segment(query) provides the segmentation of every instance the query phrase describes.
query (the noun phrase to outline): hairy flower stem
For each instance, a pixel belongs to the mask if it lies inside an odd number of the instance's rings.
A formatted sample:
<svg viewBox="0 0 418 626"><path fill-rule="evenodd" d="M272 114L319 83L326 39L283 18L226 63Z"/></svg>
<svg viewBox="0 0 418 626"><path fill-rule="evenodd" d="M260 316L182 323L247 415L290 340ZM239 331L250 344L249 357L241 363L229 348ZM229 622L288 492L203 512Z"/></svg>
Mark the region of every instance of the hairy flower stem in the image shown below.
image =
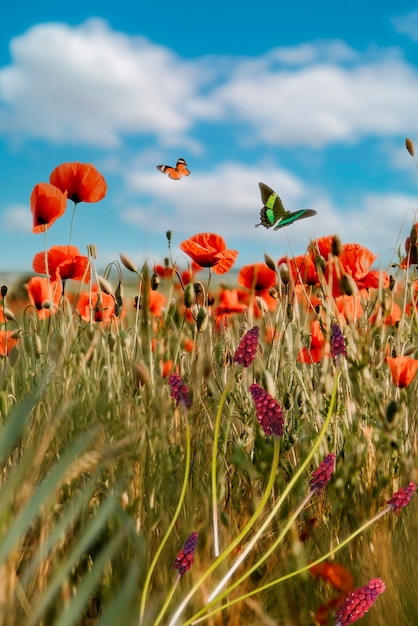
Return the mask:
<svg viewBox="0 0 418 626"><path fill-rule="evenodd" d="M157 562L170 535L174 527L183 505L189 480L191 456L191 436L186 404L181 400L180 405L182 409L186 433L186 456L184 478L181 493L177 507L166 533L161 542L148 570L143 589L141 600L139 624L144 624L144 617L146 600L151 578ZM159 623L163 616L162 609L155 624ZM163 606L165 612L169 602L166 601ZM170 596L174 593L174 588Z"/></svg>

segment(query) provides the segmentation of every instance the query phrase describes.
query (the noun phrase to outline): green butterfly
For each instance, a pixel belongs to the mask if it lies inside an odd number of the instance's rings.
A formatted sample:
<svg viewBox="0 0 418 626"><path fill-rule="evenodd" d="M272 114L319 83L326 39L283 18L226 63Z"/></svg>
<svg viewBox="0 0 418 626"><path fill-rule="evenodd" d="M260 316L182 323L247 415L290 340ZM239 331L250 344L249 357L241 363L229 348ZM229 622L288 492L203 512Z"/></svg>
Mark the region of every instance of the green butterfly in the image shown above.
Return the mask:
<svg viewBox="0 0 418 626"><path fill-rule="evenodd" d="M274 231L291 224L295 221L316 215L317 211L310 209L304 209L292 212L285 210L283 203L279 196L269 187L260 181L259 186L262 200L264 205L260 212L261 223L254 225L257 227L262 225L266 228L270 228L274 226Z"/></svg>

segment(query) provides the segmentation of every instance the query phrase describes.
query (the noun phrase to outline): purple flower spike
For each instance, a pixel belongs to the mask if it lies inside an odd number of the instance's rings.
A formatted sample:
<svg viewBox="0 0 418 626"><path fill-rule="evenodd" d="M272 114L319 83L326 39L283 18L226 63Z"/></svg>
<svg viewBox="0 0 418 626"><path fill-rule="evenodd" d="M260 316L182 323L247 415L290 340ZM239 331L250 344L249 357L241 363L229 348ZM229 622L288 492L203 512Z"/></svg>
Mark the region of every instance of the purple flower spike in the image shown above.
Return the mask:
<svg viewBox="0 0 418 626"><path fill-rule="evenodd" d="M168 377L168 383L171 388L171 397L175 399L177 407L181 402L187 407L191 406L191 401L188 388L184 383L181 377L178 374L174 373Z"/></svg>
<svg viewBox="0 0 418 626"><path fill-rule="evenodd" d="M336 612L334 618L336 626L344 626L355 623L365 615L374 603L378 595L384 592L386 587L384 582L379 578L369 580L368 584L355 590L348 595L344 602Z"/></svg>
<svg viewBox="0 0 418 626"><path fill-rule="evenodd" d="M259 327L255 326L247 331L241 340L239 345L236 350L234 356L234 362L242 365L247 368L252 364L255 358L258 345Z"/></svg>
<svg viewBox="0 0 418 626"><path fill-rule="evenodd" d="M407 506L414 492L416 491L417 487L412 481L405 488L401 488L396 492L394 493L392 497L387 503L391 508L394 514L397 515L400 513L401 509Z"/></svg>
<svg viewBox="0 0 418 626"><path fill-rule="evenodd" d="M198 536L198 532L192 532L189 536L184 544L183 549L179 551L177 556L173 565L173 569L177 569L181 578L188 570L189 570L194 561L194 553L197 546Z"/></svg>
<svg viewBox="0 0 418 626"><path fill-rule="evenodd" d="M328 454L320 464L317 469L313 471L309 485L311 491L318 491L324 488L329 483L332 474L334 470L335 458L335 454Z"/></svg>
<svg viewBox="0 0 418 626"><path fill-rule="evenodd" d="M261 387L255 383L249 387L249 390L255 403L258 421L267 435L274 434L278 436L283 436L283 413L281 405Z"/></svg>
<svg viewBox="0 0 418 626"><path fill-rule="evenodd" d="M347 353L345 341L343 334L340 328L337 324L332 324L331 347L331 354L332 358L338 358L342 356L347 357Z"/></svg>

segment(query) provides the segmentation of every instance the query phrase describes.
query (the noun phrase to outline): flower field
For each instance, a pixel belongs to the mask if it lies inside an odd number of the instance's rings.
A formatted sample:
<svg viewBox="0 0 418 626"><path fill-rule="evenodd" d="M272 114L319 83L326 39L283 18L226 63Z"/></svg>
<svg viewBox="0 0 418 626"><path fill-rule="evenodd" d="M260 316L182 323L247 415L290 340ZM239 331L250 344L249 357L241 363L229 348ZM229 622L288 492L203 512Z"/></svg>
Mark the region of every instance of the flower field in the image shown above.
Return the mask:
<svg viewBox="0 0 418 626"><path fill-rule="evenodd" d="M105 178L91 164L63 163L50 174L50 182L36 185L30 197L34 236L44 240L33 260L32 275L24 284L1 286L1 360L0 624L6 626L187 626L191 624L290 626L363 624L401 626L418 624L416 578L418 517L416 496L418 439L418 223L414 223L396 262L386 271L374 270L375 254L360 244L345 242L335 233L307 242L306 252L298 257L264 258L251 265L239 266L239 256L218 233L197 233L180 243L170 230L160 259L149 259L140 266L123 252L99 275L100 257L93 242L84 255L72 242L83 204L103 200L107 190ZM49 245L54 222L73 208L68 246ZM173 258L174 245L183 252Z"/></svg>

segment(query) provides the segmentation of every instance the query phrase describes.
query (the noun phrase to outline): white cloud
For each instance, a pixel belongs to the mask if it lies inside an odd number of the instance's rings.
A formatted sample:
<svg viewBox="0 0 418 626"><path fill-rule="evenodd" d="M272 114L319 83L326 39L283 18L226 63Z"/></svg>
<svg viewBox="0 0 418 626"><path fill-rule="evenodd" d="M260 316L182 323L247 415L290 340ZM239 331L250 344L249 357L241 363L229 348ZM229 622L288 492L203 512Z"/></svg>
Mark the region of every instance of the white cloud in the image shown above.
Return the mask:
<svg viewBox="0 0 418 626"><path fill-rule="evenodd" d="M227 109L231 123L238 121L246 123L252 128L254 136L264 143L289 146L302 145L320 148L335 142L354 143L363 137L373 135L383 137L394 135L417 128L416 107L416 95L418 91L418 74L416 70L397 58L390 57L346 67L329 62L303 67L296 71L267 69L263 72L254 72L251 68L246 75L240 70L225 84L214 90L211 97Z"/></svg>
<svg viewBox="0 0 418 626"><path fill-rule="evenodd" d="M321 148L337 142L349 144L370 136L383 138L418 132L417 113L418 71L404 60L398 49L356 51L341 41L314 41L291 47L275 48L256 58L218 56L184 59L169 49L141 37L115 32L103 20L88 20L77 27L56 23L36 25L10 43L11 64L0 69L0 133L10 138L41 138L51 142L87 144L108 147L118 146L126 135L156 138L160 144L186 146L193 151L199 150L200 140L195 127L202 120L213 126L228 123L228 133L237 131L239 143Z"/></svg>
<svg viewBox="0 0 418 626"><path fill-rule="evenodd" d="M418 41L418 9L407 14L397 16L392 19L392 24L396 32L403 34L410 38L414 42Z"/></svg>
<svg viewBox="0 0 418 626"><path fill-rule="evenodd" d="M37 25L11 42L12 64L0 71L0 91L3 102L3 109L0 119L0 128L3 133L25 134L65 143L74 142L108 146L118 145L122 133L154 133L161 138L186 132L193 120L189 114L189 101L196 100L195 91L200 82L197 68L191 63L181 60L171 50L153 44L142 37L133 37L114 32L102 20L90 20L77 27L54 23ZM202 104L198 112L205 110Z"/></svg>
<svg viewBox="0 0 418 626"><path fill-rule="evenodd" d="M8 207L2 211L2 215L1 217L3 229L7 232L12 233L30 233L32 229L32 217L30 212L29 203L28 206L18 205L13 205Z"/></svg>

